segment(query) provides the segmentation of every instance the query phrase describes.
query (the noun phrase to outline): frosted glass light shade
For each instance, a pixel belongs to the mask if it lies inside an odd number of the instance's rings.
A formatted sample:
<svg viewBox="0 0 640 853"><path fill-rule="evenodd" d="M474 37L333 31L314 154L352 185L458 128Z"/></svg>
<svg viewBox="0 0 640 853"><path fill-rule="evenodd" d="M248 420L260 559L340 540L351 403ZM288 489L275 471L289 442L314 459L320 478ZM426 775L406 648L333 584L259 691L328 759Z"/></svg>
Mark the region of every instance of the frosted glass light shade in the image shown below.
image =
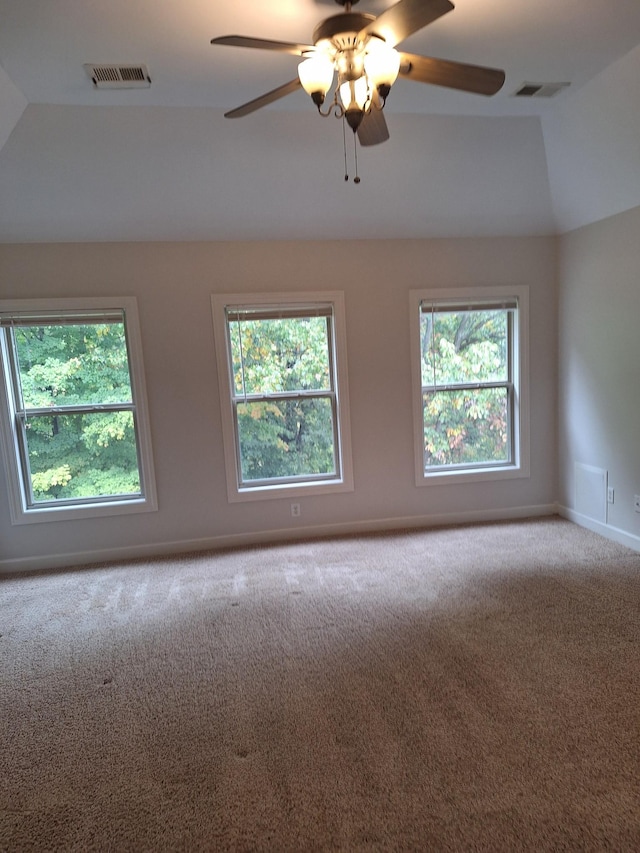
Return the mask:
<svg viewBox="0 0 640 853"><path fill-rule="evenodd" d="M376 89L382 86L390 88L397 79L400 65L400 53L380 39L374 38L369 42L364 60L364 69L371 83Z"/></svg>
<svg viewBox="0 0 640 853"><path fill-rule="evenodd" d="M324 96L330 89L333 81L334 71L333 63L325 56L319 54L303 61L298 67L298 73L300 81L305 91L311 96L316 93L320 93Z"/></svg>
<svg viewBox="0 0 640 853"><path fill-rule="evenodd" d="M369 89L366 76L362 76L356 80L351 80L343 82L339 87L340 98L345 109L358 109L363 111L369 98Z"/></svg>

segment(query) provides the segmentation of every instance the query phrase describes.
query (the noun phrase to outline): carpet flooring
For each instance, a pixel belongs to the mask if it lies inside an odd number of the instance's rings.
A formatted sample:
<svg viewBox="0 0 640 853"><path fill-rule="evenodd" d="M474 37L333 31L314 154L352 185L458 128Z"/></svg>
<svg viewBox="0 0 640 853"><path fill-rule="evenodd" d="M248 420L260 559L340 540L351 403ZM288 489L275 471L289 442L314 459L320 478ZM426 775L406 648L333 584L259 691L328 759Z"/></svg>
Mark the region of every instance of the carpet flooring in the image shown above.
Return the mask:
<svg viewBox="0 0 640 853"><path fill-rule="evenodd" d="M123 851L640 851L640 555L557 517L513 523L349 537L83 568L0 580L0 851Z"/></svg>

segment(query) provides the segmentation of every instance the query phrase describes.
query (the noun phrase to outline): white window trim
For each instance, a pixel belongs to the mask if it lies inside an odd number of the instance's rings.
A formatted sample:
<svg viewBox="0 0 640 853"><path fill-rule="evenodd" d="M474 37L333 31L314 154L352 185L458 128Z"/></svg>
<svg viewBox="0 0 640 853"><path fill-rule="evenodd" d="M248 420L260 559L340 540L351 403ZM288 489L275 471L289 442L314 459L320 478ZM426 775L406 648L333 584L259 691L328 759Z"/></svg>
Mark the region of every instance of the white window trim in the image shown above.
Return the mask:
<svg viewBox="0 0 640 853"><path fill-rule="evenodd" d="M215 294L211 296L215 345L221 409L224 454L228 499L230 503L268 499L281 499L353 491L353 481L347 359L344 293L336 291L314 292L309 293L231 294ZM298 483L247 485L240 487L237 466L238 453L237 438L233 420L231 374L225 311L228 306L272 307L276 305L298 306L302 309L314 303L330 303L333 307L334 358L336 373L336 386L338 421L336 428L339 445L340 472L338 478L308 480Z"/></svg>
<svg viewBox="0 0 640 853"><path fill-rule="evenodd" d="M410 290L410 331L411 365L414 437L415 482L418 487L434 485L526 478L530 476L529 391L529 287L522 285L508 287L502 286L484 286ZM424 471L423 436L422 384L420 349L420 311L422 302L432 300L462 299L477 300L494 298L507 300L514 297L518 300L517 322L514 326L513 374L514 384L514 458L512 464L496 466L482 466L476 470L464 469L445 471L441 470L431 473Z"/></svg>
<svg viewBox="0 0 640 853"><path fill-rule="evenodd" d="M12 391L5 350L5 336L2 334L2 378L0 382L0 447L7 476L9 505L12 525L69 520L157 511L157 498L140 331L136 297L88 297L78 298L0 300L0 314L88 311L124 311L132 392L135 403L142 496L129 499L87 502L77 506L28 506L19 459L15 420L12 416Z"/></svg>

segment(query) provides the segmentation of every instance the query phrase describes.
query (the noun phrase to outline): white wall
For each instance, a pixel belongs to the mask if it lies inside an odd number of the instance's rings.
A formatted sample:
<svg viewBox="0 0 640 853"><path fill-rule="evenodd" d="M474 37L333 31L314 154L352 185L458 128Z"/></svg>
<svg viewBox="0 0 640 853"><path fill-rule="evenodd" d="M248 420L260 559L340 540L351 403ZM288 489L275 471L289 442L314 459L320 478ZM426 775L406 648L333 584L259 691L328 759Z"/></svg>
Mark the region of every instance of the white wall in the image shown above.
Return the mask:
<svg viewBox="0 0 640 853"><path fill-rule="evenodd" d="M633 511L633 496L640 493L640 207L577 230L559 239L559 501L573 515L583 496L575 491L575 463L608 471L609 483L615 489L615 503L607 507L606 525L601 532L621 539L634 547L640 547L640 514ZM576 519L591 526L588 518Z"/></svg>
<svg viewBox="0 0 640 853"><path fill-rule="evenodd" d="M542 122L549 181L557 231L566 232L633 208L640 204L640 112L640 45L594 78L581 89L558 102L557 106L544 115Z"/></svg>
<svg viewBox="0 0 640 853"><path fill-rule="evenodd" d="M392 135L387 144L358 149L359 186L344 181L342 122L320 120L315 110L260 110L246 121L228 121L220 111L205 108L73 106L31 103L0 154L0 239L3 243L46 242L337 240L550 235L554 227L541 124L536 116L497 117L394 114L389 120ZM355 177L353 140L347 139L347 172Z"/></svg>
<svg viewBox="0 0 640 853"><path fill-rule="evenodd" d="M27 101L23 94L14 84L0 65L0 150L2 149L20 118L27 105Z"/></svg>
<svg viewBox="0 0 640 853"><path fill-rule="evenodd" d="M278 243L54 244L0 246L0 297L131 295L138 297L160 511L142 515L11 527L5 489L0 489L0 570L58 564L60 555L77 555L68 561L100 559L122 548L124 552L168 551L237 540L247 535L260 539L288 535L311 528L346 529L371 522L373 527L411 522L504 516L549 510L556 498L556 339L555 238L492 238L484 239ZM227 502L210 303L211 292L327 289L345 290L355 485L354 493L303 498L301 519L291 519L289 500L233 504ZM416 287L467 286L477 284L529 285L531 312L531 477L499 482L417 488L414 483L410 381L408 291Z"/></svg>

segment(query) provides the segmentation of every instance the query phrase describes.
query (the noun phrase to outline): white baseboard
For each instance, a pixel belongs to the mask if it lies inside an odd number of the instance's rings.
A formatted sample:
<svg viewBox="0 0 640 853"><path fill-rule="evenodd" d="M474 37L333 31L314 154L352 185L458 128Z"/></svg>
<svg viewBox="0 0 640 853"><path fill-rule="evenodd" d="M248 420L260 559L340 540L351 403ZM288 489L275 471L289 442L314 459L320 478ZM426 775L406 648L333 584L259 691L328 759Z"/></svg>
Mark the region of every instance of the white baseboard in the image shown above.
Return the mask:
<svg viewBox="0 0 640 853"><path fill-rule="evenodd" d="M152 543L142 545L118 547L81 552L0 560L0 574L67 568L77 566L136 559L167 556L183 553L283 542L301 539L408 529L428 528L476 523L503 521L549 516L559 513L556 503L540 505L449 513L434 515L376 519L234 534L192 540Z"/></svg>
<svg viewBox="0 0 640 853"><path fill-rule="evenodd" d="M556 512L563 517L577 524L636 551L640 552L640 537L620 529L608 524L602 523L587 516L576 512L570 508L559 505Z"/></svg>

